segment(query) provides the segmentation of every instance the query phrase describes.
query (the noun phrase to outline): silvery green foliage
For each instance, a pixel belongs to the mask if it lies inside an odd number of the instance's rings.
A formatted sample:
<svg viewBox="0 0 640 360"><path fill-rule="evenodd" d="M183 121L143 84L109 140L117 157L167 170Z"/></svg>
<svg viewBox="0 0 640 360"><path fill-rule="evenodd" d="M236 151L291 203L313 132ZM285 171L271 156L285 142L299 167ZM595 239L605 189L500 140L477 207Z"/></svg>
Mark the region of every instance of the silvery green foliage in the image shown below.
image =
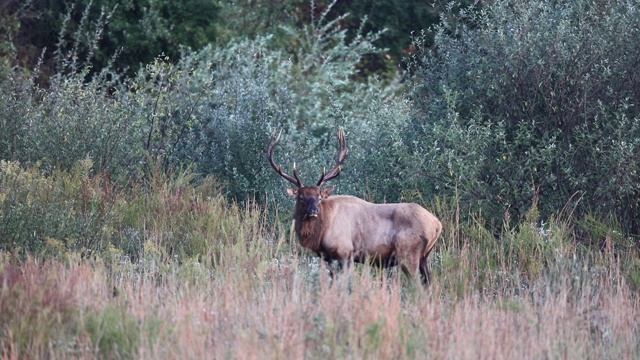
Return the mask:
<svg viewBox="0 0 640 360"><path fill-rule="evenodd" d="M23 70L14 67L0 82L1 91L5 94L0 105L0 155L2 159L17 160L26 165L40 164L40 168L49 172L55 168L71 170L79 160L91 159L95 165L95 169L104 170L115 175L124 174L131 163L134 146L139 142L136 122L132 120L133 104L127 103L128 99L120 97L117 88L120 84L118 75L106 69L95 75L91 80L87 81L89 69L84 65L71 63L68 59L62 62L56 74L50 77L48 87L42 87L37 83L38 69L34 70L31 77Z"/></svg>
<svg viewBox="0 0 640 360"><path fill-rule="evenodd" d="M543 213L558 211L567 205L570 210L580 200L578 211L596 211L602 214L615 214L628 230L638 231L640 212L640 180L638 176L640 157L640 76L640 2L636 0L606 1L528 1L498 0L485 5L481 11L464 11L459 15L446 15L435 31L435 45L417 55L412 65L416 75L413 92L417 110L404 140L413 148L410 163L420 170L413 179L415 186L447 193L460 192L463 201L501 218L506 211L520 217L537 197Z"/></svg>
<svg viewBox="0 0 640 360"><path fill-rule="evenodd" d="M395 200L400 194L400 132L407 119L409 105L397 96L401 87L397 81L364 80L357 76L357 64L364 55L379 51L373 44L379 34L355 34L350 41L339 25L341 18L328 22L325 13L304 29L286 29L288 40L275 42L270 36L258 36L252 39L239 39L223 46L210 46L198 51L185 50L178 61L163 54L141 69L134 78L124 80L109 68L90 78L90 67L75 55L58 52L60 65L48 87L43 87L20 71L11 72L0 83L9 96L1 98L0 120L5 130L0 136L2 157L30 164L40 161L44 169L70 169L79 160L92 159L95 171L106 170L120 179L143 178L160 163L165 169L189 167L202 176L213 175L226 184L230 197L241 200L247 197L284 199L286 183L269 166L264 151L273 132L282 130L282 140L276 152L276 161L290 173L295 161L307 185L317 182L323 167L330 168L334 165L337 146L336 134L339 128L345 128L351 154L337 183L339 192L371 197L377 200ZM281 43L295 44L295 49L283 49Z"/></svg>
<svg viewBox="0 0 640 360"><path fill-rule="evenodd" d="M222 48L208 48L198 52L185 54L177 65L161 70L166 64L162 62L149 67L139 78L141 84L146 84L149 94L158 92L146 80L150 74L165 72L157 82L165 82L169 96L159 94L145 97L143 108L148 108L165 126L150 121L144 126L154 139L148 148L159 154L171 154L172 161L194 164L196 171L203 174L213 174L227 184L231 196L240 199L248 196L284 198L286 182L277 175L267 162L264 151L273 132L282 130L281 142L276 151L276 161L290 174L295 161L306 184L315 184L323 168L334 166L337 146L336 131L345 127L350 145L350 156L339 184L345 188L340 191L363 195L367 193L379 199L397 197L397 181L389 155L401 143L398 132L406 118L408 105L393 94L399 90L399 83L386 84L374 79L364 82L355 81L356 62L365 54L376 50L372 43L376 36L357 36L351 43L345 43L345 32L337 30L337 21L325 25L315 24L310 28L296 31L289 28L289 34L301 44L294 55L274 46L268 36L232 43ZM171 132L170 140L163 138Z"/></svg>
<svg viewBox="0 0 640 360"><path fill-rule="evenodd" d="M53 68L41 69L42 61L33 69L24 69L16 65L0 77L0 90L3 94L0 107L0 158L19 161L26 166L38 164L39 168L49 172L55 169L72 170L80 160L91 160L95 170L105 171L115 177L127 175L134 159L140 134L135 117L135 104L131 103L131 97L121 90L121 76L109 66L99 71L92 71L90 63L103 34L102 30L109 16L103 11L97 20L92 21L86 8L77 27L70 27L70 11L63 17L57 49L42 49L41 60L47 51L53 54L54 61ZM13 62L19 63L17 54L13 54Z"/></svg>

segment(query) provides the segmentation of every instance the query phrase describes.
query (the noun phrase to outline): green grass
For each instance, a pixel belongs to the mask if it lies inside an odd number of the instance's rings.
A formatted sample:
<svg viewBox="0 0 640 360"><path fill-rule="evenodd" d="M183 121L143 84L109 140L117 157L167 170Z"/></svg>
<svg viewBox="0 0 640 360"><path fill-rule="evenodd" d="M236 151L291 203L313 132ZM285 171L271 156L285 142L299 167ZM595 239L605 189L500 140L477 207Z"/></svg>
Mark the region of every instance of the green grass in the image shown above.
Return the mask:
<svg viewBox="0 0 640 360"><path fill-rule="evenodd" d="M32 169L13 168L13 174L30 174L32 181L16 182L17 189L0 184L0 205L2 221L37 225L39 236L15 237L18 248L6 244L0 255L0 352L4 358L206 358L234 358L473 359L519 358L534 359L560 358L587 359L640 357L640 306L637 292L640 269L637 248L623 245L625 236L614 237L615 246L599 248L607 236L606 221L567 218L539 219L534 204L527 216L512 227L507 218L499 229L485 223L480 214L465 214L454 199L440 199L429 206L442 220L445 228L430 262L434 273L431 286L426 289L403 282L397 271L379 271L366 266L351 267L332 281L322 263L300 247L290 232L290 223L252 203L238 205L226 201L213 183L194 183L189 174L155 175L148 184L125 189L106 187L103 175L92 176L89 172L45 176ZM47 215L37 204L77 203L85 195L103 202L99 235L89 243L80 235L49 236ZM30 223L10 211L13 199L31 199L31 212L44 214ZM58 229L69 229L83 217L82 212L54 214ZM25 252L27 242L41 236L40 252ZM36 179L47 192L43 195L33 183ZM66 191L53 191L64 183ZM102 244L91 250L88 244Z"/></svg>

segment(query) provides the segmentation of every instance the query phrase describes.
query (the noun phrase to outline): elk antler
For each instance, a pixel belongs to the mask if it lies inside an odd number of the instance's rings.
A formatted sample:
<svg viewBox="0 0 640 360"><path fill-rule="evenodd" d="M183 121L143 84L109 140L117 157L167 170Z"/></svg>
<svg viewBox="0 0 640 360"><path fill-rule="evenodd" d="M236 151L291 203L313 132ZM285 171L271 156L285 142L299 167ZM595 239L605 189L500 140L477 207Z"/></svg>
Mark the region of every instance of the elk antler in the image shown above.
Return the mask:
<svg viewBox="0 0 640 360"><path fill-rule="evenodd" d="M304 187L298 173L296 166L294 161L293 171L295 178L294 178L287 174L283 172L281 168L277 165L273 159L273 152L279 141L280 137L282 131L281 130L276 137L276 130L272 134L270 143L266 149L266 155L272 167L283 177L287 180L291 182L299 188Z"/></svg>
<svg viewBox="0 0 640 360"><path fill-rule="evenodd" d="M337 135L339 142L340 147L337 156L336 165L329 173L325 173L325 169L323 168L322 176L318 182L316 186L320 187L329 181L335 178L340 174L341 170L341 166L345 160L348 152L346 139L345 139L343 130L340 129Z"/></svg>

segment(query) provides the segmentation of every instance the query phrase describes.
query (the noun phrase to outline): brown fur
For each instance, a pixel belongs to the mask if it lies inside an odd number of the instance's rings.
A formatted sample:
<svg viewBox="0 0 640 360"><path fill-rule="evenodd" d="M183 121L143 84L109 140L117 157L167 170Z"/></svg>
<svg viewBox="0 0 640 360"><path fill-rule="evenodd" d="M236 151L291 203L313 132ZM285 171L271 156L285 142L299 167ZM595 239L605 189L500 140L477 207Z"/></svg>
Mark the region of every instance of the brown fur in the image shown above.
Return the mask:
<svg viewBox="0 0 640 360"><path fill-rule="evenodd" d="M343 130L338 130L339 148L335 166L327 173L323 168L322 176L315 186L304 186L294 163L294 176L287 175L273 159L274 151L279 141L280 133L273 132L270 142L265 151L268 160L276 172L297 187L286 190L288 194L297 200L294 215L296 232L302 246L312 250L326 261L331 262L336 259L341 266L348 265L352 262L370 262L384 267L389 266L400 265L404 272L415 277L420 273L427 284L430 276L427 259L442 230L441 222L431 213L419 205L407 203L391 204L373 204L352 196L331 196L334 187L321 188L324 184L340 175L342 165L347 157L348 149Z"/></svg>
<svg viewBox="0 0 640 360"><path fill-rule="evenodd" d="M337 260L341 265L349 265L352 261L361 262L369 261L373 264L385 267L389 266L400 265L405 273L417 277L419 272L423 277L423 281L427 283L430 276L427 262L427 258L442 230L441 222L431 213L419 205L409 203L387 204L374 204L352 196L330 196L332 188L323 190L317 187L304 187L297 189L289 189L290 195L297 199L294 217L296 233L302 246L313 251L327 261ZM308 209L313 206L317 207L317 218L308 217Z"/></svg>
<svg viewBox="0 0 640 360"><path fill-rule="evenodd" d="M316 219L312 221L303 221L302 216L296 216L295 221L296 228L295 226L296 233L302 246L311 250L317 253L320 251L322 238L325 232L324 230L326 227L322 218Z"/></svg>

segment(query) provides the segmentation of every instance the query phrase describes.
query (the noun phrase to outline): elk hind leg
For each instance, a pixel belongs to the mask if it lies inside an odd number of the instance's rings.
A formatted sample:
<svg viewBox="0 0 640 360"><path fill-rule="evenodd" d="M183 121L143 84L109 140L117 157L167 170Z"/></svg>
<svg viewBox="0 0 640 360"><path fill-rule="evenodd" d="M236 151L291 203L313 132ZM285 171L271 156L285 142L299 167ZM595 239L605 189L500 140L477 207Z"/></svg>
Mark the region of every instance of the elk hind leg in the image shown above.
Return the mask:
<svg viewBox="0 0 640 360"><path fill-rule="evenodd" d="M410 281L416 281L418 273L419 267L419 259L410 257L400 261L399 260L399 264L405 278Z"/></svg>
<svg viewBox="0 0 640 360"><path fill-rule="evenodd" d="M431 280L431 274L428 265L428 258L429 257L425 256L420 260L420 272L421 278L423 285L427 286L430 284Z"/></svg>

